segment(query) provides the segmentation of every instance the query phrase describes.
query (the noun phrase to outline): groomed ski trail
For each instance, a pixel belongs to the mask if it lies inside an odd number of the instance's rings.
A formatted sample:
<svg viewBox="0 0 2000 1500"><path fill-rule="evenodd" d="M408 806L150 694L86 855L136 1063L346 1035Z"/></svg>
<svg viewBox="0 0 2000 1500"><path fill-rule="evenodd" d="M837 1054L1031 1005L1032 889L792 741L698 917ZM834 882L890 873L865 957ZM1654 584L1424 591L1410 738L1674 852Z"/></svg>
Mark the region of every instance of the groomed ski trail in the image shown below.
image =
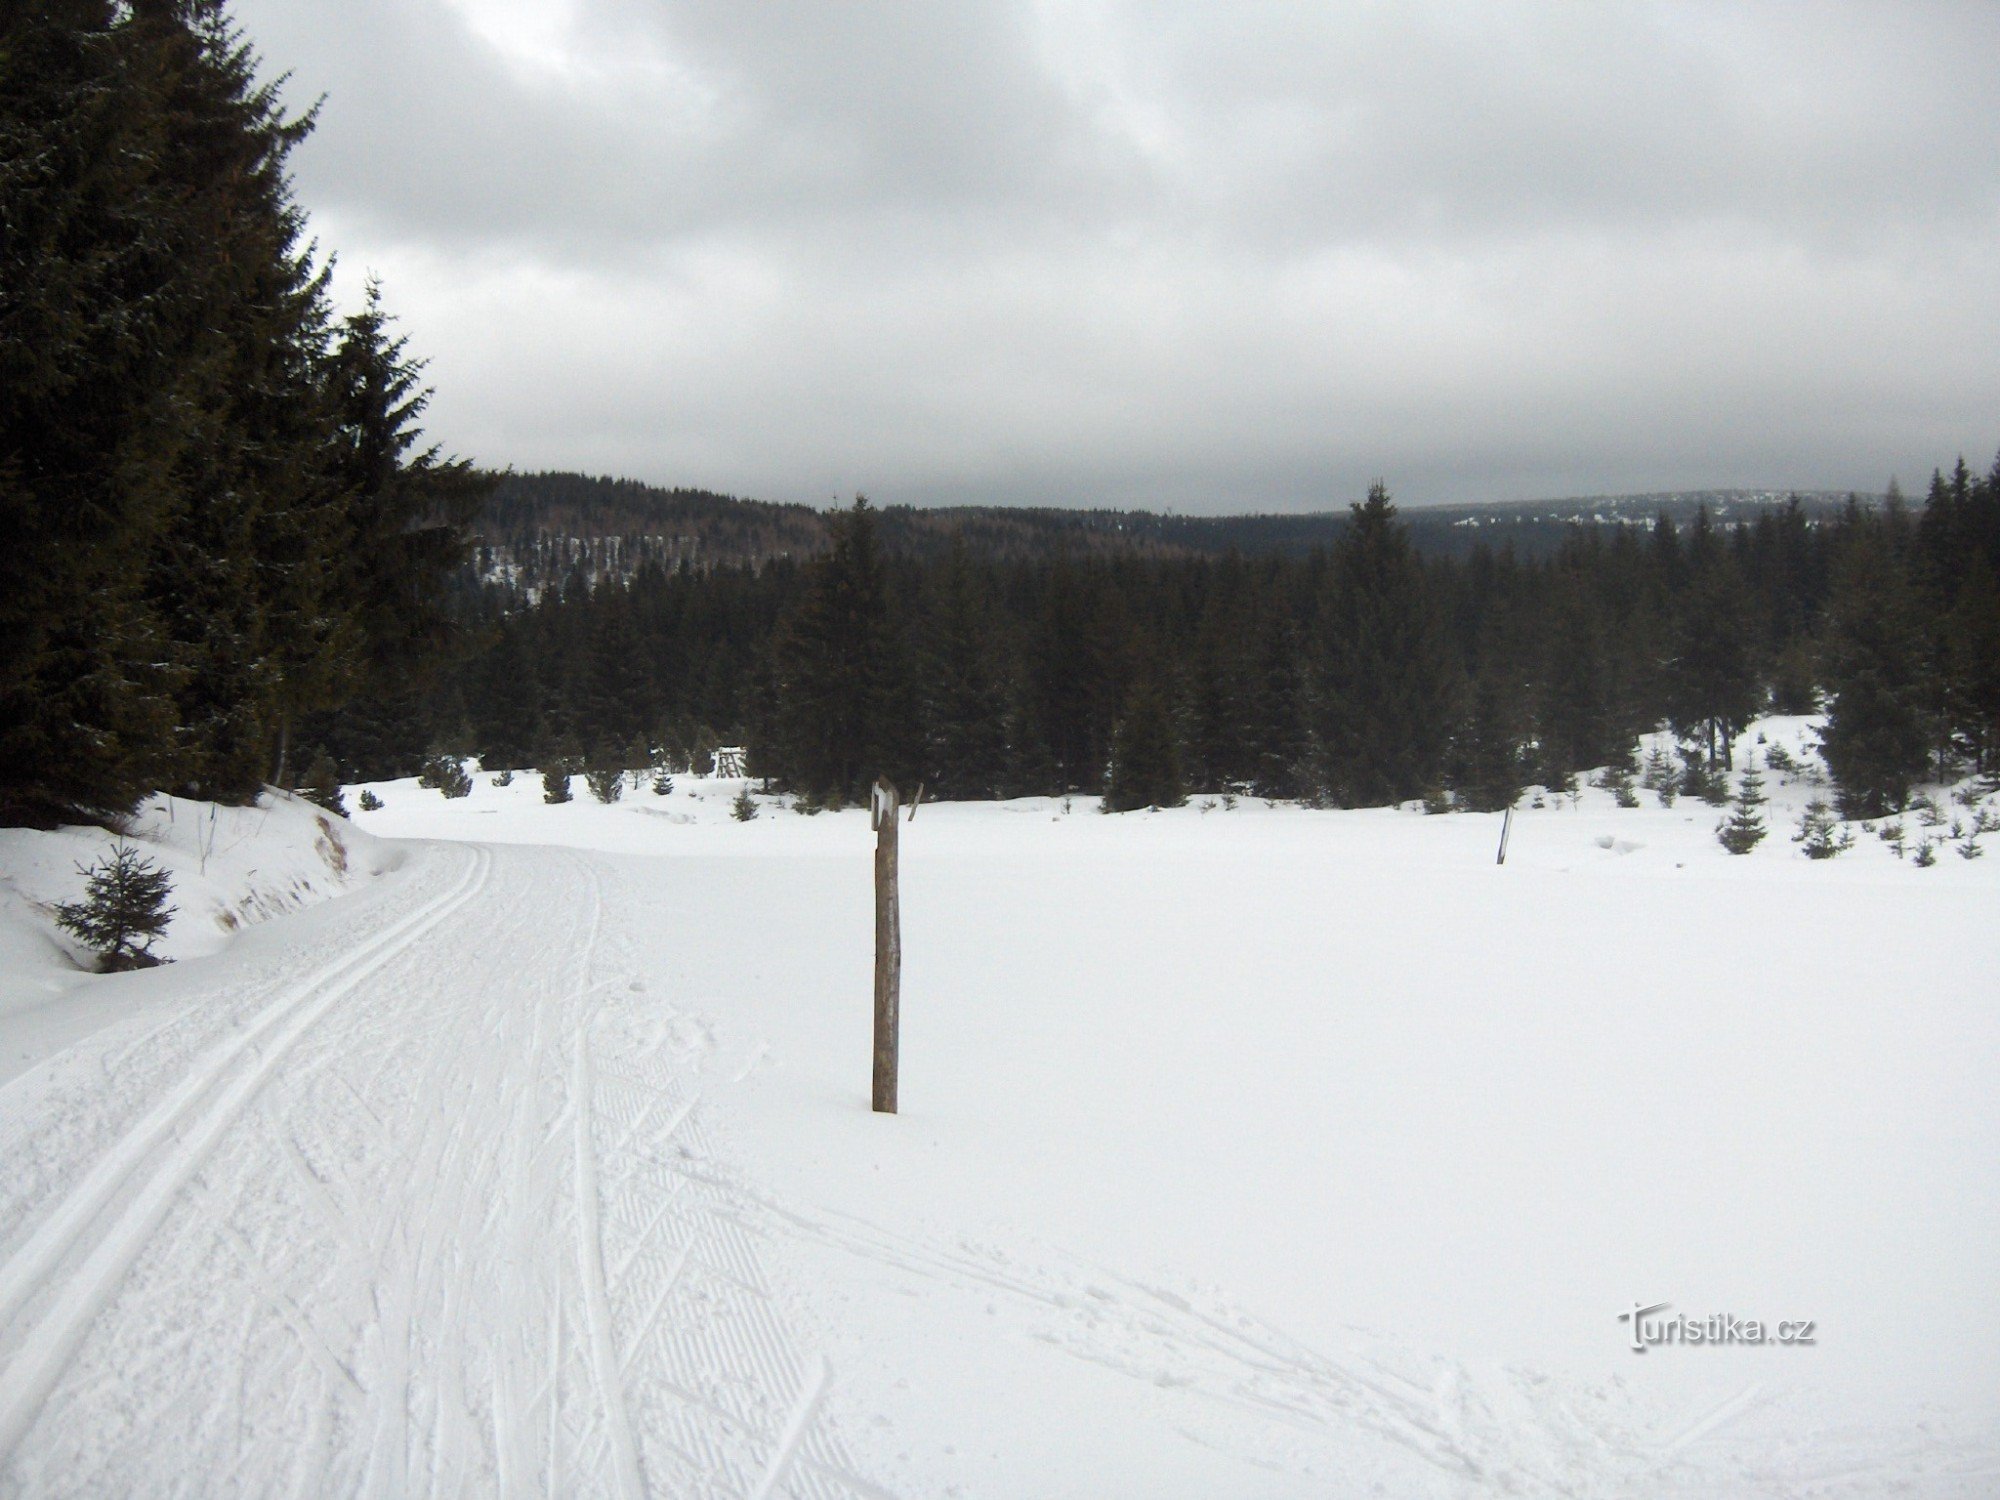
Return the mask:
<svg viewBox="0 0 2000 1500"><path fill-rule="evenodd" d="M829 1369L786 1328L734 1206L686 1170L707 1156L696 1065L608 1017L647 1003L620 953L606 950L602 884L590 858L553 849L421 846L392 891L349 902L282 974L213 959L213 992L139 1038L114 1027L14 1081L0 1100L36 1177L8 1187L24 1218L6 1231L0 1275L0 1495L249 1493L877 1497L824 1415Z"/></svg>

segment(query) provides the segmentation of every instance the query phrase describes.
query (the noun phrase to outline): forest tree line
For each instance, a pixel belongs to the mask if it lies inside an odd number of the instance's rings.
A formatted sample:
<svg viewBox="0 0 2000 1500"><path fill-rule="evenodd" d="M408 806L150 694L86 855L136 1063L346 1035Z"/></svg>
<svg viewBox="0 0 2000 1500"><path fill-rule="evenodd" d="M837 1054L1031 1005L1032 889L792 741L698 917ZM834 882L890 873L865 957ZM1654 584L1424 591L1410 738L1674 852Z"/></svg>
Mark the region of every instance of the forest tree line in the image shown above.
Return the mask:
<svg viewBox="0 0 2000 1500"><path fill-rule="evenodd" d="M994 558L962 544L937 557L886 549L866 501L830 514L831 548L810 560L715 568L643 566L630 578L592 581L581 572L533 600L506 584L462 581L457 606L469 646L431 685L361 704L319 726L343 780L410 774L431 754L477 755L487 767L688 765L716 743L747 744L753 771L821 806L856 800L878 770L947 799L1106 792L1116 807L1171 803L1190 791L1246 793L1323 805L1378 805L1426 796L1473 808L1501 808L1528 785L1559 786L1592 767L1629 765L1640 734L1670 726L1697 767L1727 767L1735 738L1756 714L1831 711L1823 750L1849 812L1898 806L1915 782L1958 765L2000 771L2000 466L1982 478L1960 463L1913 509L1895 495L1816 523L1795 503L1731 527L1661 518L1650 528L1577 526L1550 557L1480 546L1466 558L1420 556L1385 489L1376 485L1331 546L1293 556Z"/></svg>
<svg viewBox="0 0 2000 1500"><path fill-rule="evenodd" d="M358 310L338 317L328 294L329 265L306 238L285 165L313 118L288 115L218 0L56 0L0 11L0 824L116 816L155 788L238 802L287 773L293 727L433 654L446 633L445 594L489 481L421 446L417 425L427 395L372 286Z"/></svg>

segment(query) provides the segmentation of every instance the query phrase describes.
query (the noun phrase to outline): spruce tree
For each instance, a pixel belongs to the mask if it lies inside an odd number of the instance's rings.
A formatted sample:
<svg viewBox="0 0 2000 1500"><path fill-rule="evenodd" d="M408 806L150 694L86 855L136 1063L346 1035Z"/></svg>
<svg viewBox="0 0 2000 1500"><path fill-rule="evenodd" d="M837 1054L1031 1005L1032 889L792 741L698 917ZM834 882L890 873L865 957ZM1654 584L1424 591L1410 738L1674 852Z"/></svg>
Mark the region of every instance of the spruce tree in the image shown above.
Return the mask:
<svg viewBox="0 0 2000 1500"><path fill-rule="evenodd" d="M343 798L341 781L337 764L329 753L320 748L310 759L305 777L299 789L300 794L317 805L340 816L347 817L348 811Z"/></svg>
<svg viewBox="0 0 2000 1500"><path fill-rule="evenodd" d="M1439 623L1422 570L1383 484L1376 482L1364 503L1353 505L1350 520L1333 549L1330 579L1323 611L1326 650L1321 736L1328 784L1337 799L1349 806L1390 804L1417 795L1440 780L1450 717L1447 667Z"/></svg>
<svg viewBox="0 0 2000 1500"><path fill-rule="evenodd" d="M1836 784L1841 808L1848 816L1877 817L1900 808L1925 767L1929 742L1918 705L1919 646L1915 600L1882 526L1867 524L1848 540L1839 570L1830 629L1828 683L1832 700L1821 739L1822 756Z"/></svg>
<svg viewBox="0 0 2000 1500"><path fill-rule="evenodd" d="M1760 809L1765 800L1762 788L1762 780L1753 761L1741 776L1730 816L1718 828L1718 839L1731 855L1748 855L1768 833Z"/></svg>
<svg viewBox="0 0 2000 1500"><path fill-rule="evenodd" d="M1854 840L1852 832L1844 827L1832 808L1823 799L1813 799L1802 814L1799 827L1792 840L1801 845L1801 852L1811 859L1823 860L1835 857L1852 847ZM1927 863L1920 849L1919 864Z"/></svg>
<svg viewBox="0 0 2000 1500"><path fill-rule="evenodd" d="M1949 720L1958 745L1981 774L2000 772L2000 583L1991 569L1976 565L1968 569L1951 613L1943 624L1949 667Z"/></svg>
<svg viewBox="0 0 2000 1500"><path fill-rule="evenodd" d="M328 335L327 272L305 237L305 215L292 199L286 159L312 128L312 117L288 117L273 85L259 84L254 55L217 0L163 0L135 9L131 20L159 77L165 130L157 168L177 207L167 227L181 254L194 317L185 334L190 378L175 392L181 437L173 468L177 509L151 552L148 587L178 668L175 776L206 795L242 801L272 775L284 724L301 710L325 699L345 606L324 563L337 546L342 500L330 463L323 375Z"/></svg>
<svg viewBox="0 0 2000 1500"><path fill-rule="evenodd" d="M1729 766L1735 737L1757 712L1760 692L1749 603L1740 569L1715 534L1703 509L1698 515L1690 544L1691 583L1682 601L1675 653L1669 672L1670 717L1684 739L1701 743L1709 768Z"/></svg>
<svg viewBox="0 0 2000 1500"><path fill-rule="evenodd" d="M1132 689L1115 734L1104 805L1115 812L1151 807L1181 806L1186 799L1181 773L1180 751L1164 695L1153 679L1144 676Z"/></svg>
<svg viewBox="0 0 2000 1500"><path fill-rule="evenodd" d="M446 459L436 445L423 446L419 421L433 393L422 382L423 365L408 353L406 338L392 335L378 282L369 280L361 308L341 321L334 333L325 380L332 424L332 468L342 507L335 581L347 613L339 697L375 688L387 678L402 683L421 678L454 634L444 606L446 584L465 557L467 527L497 482L461 459Z"/></svg>
<svg viewBox="0 0 2000 1500"><path fill-rule="evenodd" d="M1323 785L1318 779L1321 761L1311 729L1312 697L1297 631L1283 613L1273 610L1263 628L1249 703L1250 720L1246 733L1253 756L1252 790L1259 796L1274 799L1303 799L1317 796Z"/></svg>
<svg viewBox="0 0 2000 1500"><path fill-rule="evenodd" d="M182 440L175 400L198 376L185 331L200 300L174 224L176 195L159 168L167 145L162 82L137 29L107 0L53 0L0 9L0 822L52 826L68 814L126 812L164 773L173 742L175 680L163 626L145 589L148 560L181 503L173 468Z"/></svg>
<svg viewBox="0 0 2000 1500"><path fill-rule="evenodd" d="M1499 811L1512 806L1527 783L1519 725L1522 714L1520 689L1496 666L1484 671L1473 682L1451 746L1450 782L1461 803L1471 811Z"/></svg>
<svg viewBox="0 0 2000 1500"><path fill-rule="evenodd" d="M472 787L471 778L458 755L438 751L427 760L417 779L420 786L437 790L447 799L459 799L469 796Z"/></svg>
<svg viewBox="0 0 2000 1500"><path fill-rule="evenodd" d="M879 772L901 772L911 750L903 708L908 675L903 666L902 644L891 614L885 575L876 540L875 513L862 496L851 509L830 517L831 550L811 565L800 601L781 628L775 646L775 743L768 748L773 771L802 790L852 801L863 796L867 780Z"/></svg>
<svg viewBox="0 0 2000 1500"><path fill-rule="evenodd" d="M171 877L127 844L119 843L93 867L77 866L88 881L84 901L56 905L57 925L100 954L102 967L107 971L148 966L157 962L149 949L164 932L176 909L165 904L172 888Z"/></svg>
<svg viewBox="0 0 2000 1500"><path fill-rule="evenodd" d="M586 783L592 795L599 803L608 804L618 801L622 795L624 780L623 770L604 754L599 753L585 774Z"/></svg>
<svg viewBox="0 0 2000 1500"><path fill-rule="evenodd" d="M1207 571L1208 597L1202 607L1189 664L1190 692L1187 770L1191 784L1207 791L1224 791L1253 784L1258 770L1255 734L1257 679L1255 654L1258 645L1250 614L1251 579L1242 559L1232 552Z"/></svg>
<svg viewBox="0 0 2000 1500"><path fill-rule="evenodd" d="M939 798L976 799L997 797L1008 778L1009 694L997 668L998 646L990 616L990 606L961 537L943 564L930 597L928 627L923 636L920 673L925 745L925 780Z"/></svg>
<svg viewBox="0 0 2000 1500"><path fill-rule="evenodd" d="M1054 790L1079 791L1097 787L1104 768L1094 730L1097 717L1093 701L1090 660L1094 631L1085 576L1063 548L1059 549L1039 582L1037 606L1028 629L1026 723L1020 739L1039 748L1053 765Z"/></svg>
<svg viewBox="0 0 2000 1500"><path fill-rule="evenodd" d="M1544 625L1543 660L1537 718L1538 774L1543 785L1559 785L1570 775L1596 767L1607 760L1614 742L1612 706L1603 648L1603 621L1587 574L1580 560L1555 567L1549 581L1554 596Z"/></svg>

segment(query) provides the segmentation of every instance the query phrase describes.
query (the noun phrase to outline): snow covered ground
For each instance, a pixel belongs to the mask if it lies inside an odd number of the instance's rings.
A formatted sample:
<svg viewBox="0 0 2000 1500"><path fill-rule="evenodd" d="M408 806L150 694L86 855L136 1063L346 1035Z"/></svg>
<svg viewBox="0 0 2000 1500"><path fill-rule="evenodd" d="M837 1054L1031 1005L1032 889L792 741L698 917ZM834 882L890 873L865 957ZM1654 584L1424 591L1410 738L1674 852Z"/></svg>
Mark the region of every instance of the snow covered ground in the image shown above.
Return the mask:
<svg viewBox="0 0 2000 1500"><path fill-rule="evenodd" d="M139 807L122 836L98 828L0 829L0 1083L87 1032L149 1004L154 987L129 975L97 975L84 970L91 957L55 925L54 907L85 895L86 871L123 843L172 877L175 918L153 952L171 961L218 953L238 933L270 918L342 895L405 857L349 824L296 797L267 792L256 806L237 808L155 794Z"/></svg>
<svg viewBox="0 0 2000 1500"><path fill-rule="evenodd" d="M1517 813L1506 867L1494 866L1499 818L1212 805L1103 818L1088 801L926 806L904 830L903 1114L868 1114L871 839L864 814L728 816L739 783L682 777L671 796L545 806L536 777L480 778L463 801L395 782L357 822L384 872L348 896L249 931L209 958L109 980L132 1005L0 1091L0 1492L981 1496L1989 1496L2000 1492L2000 1111L1992 1100L2000 1027L1989 947L2000 860L1903 861L1868 833L1838 860L1806 861L1787 837L1813 785L1773 779L1772 837L1745 859L1724 854L1702 803L1620 809L1597 789ZM1661 1317L1812 1320L1811 1345L1631 1347L1631 1307L1665 1302ZM1764 732L1797 747L1806 726L1776 720Z"/></svg>

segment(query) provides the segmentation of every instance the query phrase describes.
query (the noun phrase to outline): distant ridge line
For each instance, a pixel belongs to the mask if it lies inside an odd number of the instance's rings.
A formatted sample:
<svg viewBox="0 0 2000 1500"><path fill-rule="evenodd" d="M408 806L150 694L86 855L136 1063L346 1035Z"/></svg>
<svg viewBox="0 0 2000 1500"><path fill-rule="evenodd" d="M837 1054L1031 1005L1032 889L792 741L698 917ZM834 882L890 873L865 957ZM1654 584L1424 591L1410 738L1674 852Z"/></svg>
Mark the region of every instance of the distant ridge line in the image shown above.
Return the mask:
<svg viewBox="0 0 2000 1500"><path fill-rule="evenodd" d="M668 568L758 567L810 558L827 545L826 511L795 502L771 502L603 476L550 472L502 475L482 517L473 568L486 581L511 582L537 594L580 573L589 580L630 576L648 563ZM879 509L881 543L890 554L935 559L958 545L981 557L1026 561L1064 554L1075 559L1303 555L1334 542L1347 522L1347 509L1212 516L1100 508L888 505ZM1410 507L1399 512L1417 548L1426 555L1463 557L1483 545L1508 545L1527 557L1551 553L1576 526L1649 526L1661 514L1682 525L1705 509L1714 524L1732 528L1796 500L1810 524L1837 513L1853 499L1868 507L1881 502L1876 494L1734 488Z"/></svg>

